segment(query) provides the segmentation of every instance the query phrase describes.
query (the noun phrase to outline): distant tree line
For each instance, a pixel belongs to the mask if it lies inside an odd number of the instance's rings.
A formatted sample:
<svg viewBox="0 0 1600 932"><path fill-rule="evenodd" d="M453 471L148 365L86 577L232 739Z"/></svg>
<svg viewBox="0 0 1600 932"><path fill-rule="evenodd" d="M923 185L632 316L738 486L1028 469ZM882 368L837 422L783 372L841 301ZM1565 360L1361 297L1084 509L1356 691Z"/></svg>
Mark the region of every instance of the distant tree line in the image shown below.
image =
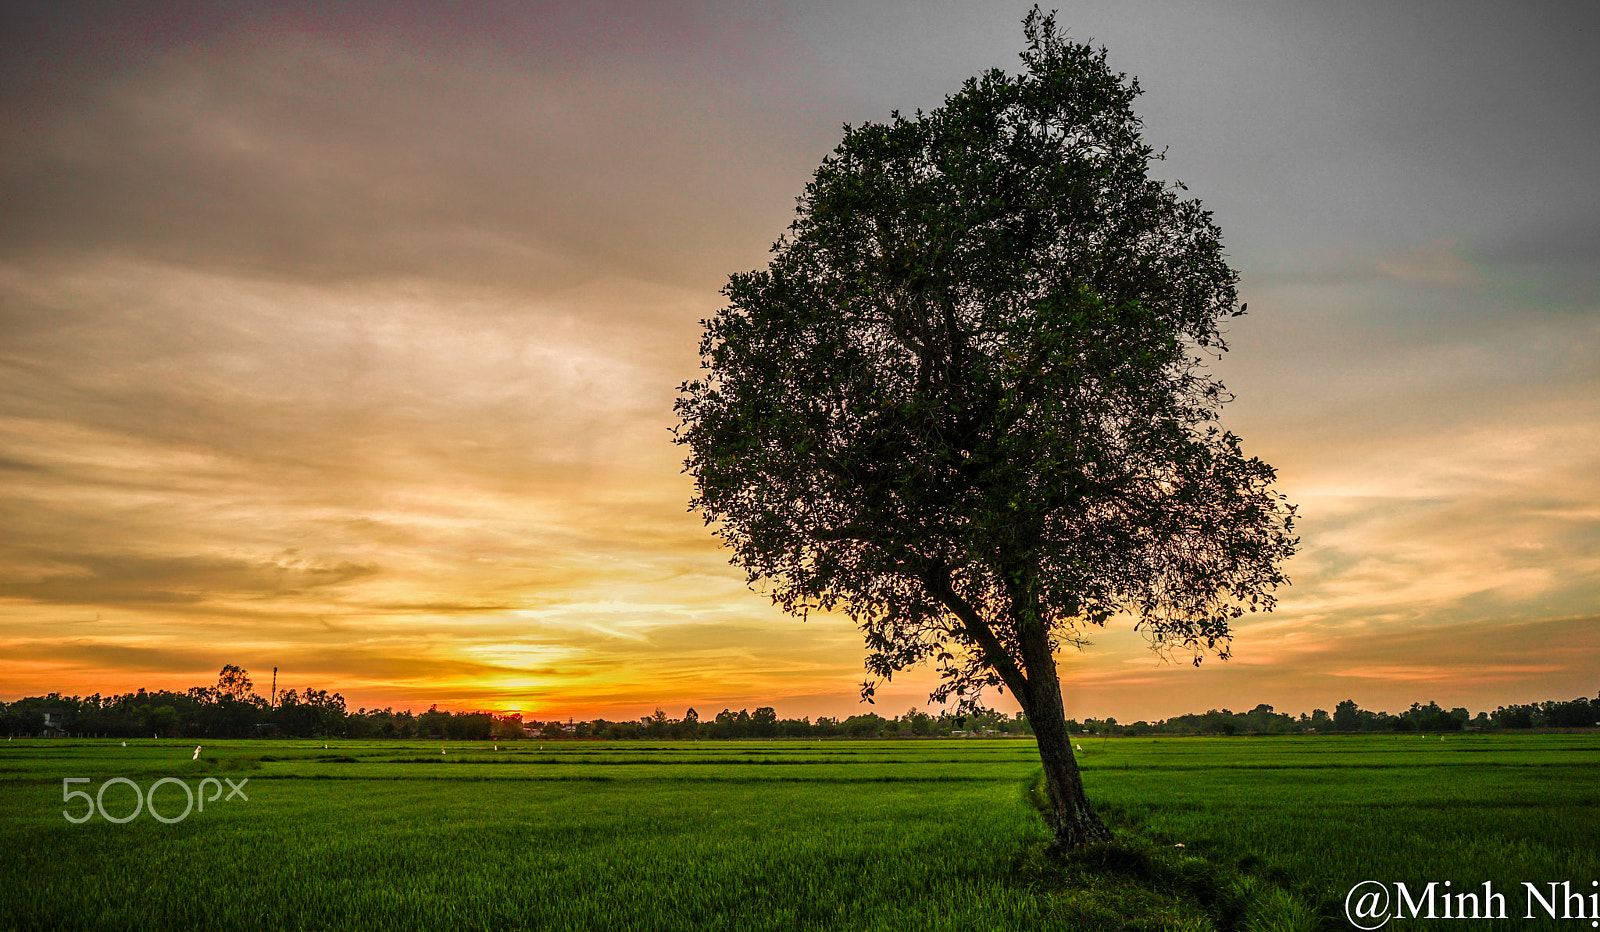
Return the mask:
<svg viewBox="0 0 1600 932"><path fill-rule="evenodd" d="M1085 723L1082 727L1097 732L1134 736L1154 734L1280 734L1406 732L1442 733L1447 732L1590 727L1600 726L1600 699L1577 698L1569 701L1552 701L1499 707L1493 712L1481 711L1474 715L1465 708L1444 709L1436 703L1413 703L1408 710L1395 714L1361 709L1355 701L1347 699L1337 704L1332 714L1320 708L1297 716L1276 712L1271 705L1261 704L1247 712L1235 712L1225 709L1185 715L1152 723L1143 721L1121 726L1114 719Z"/></svg>
<svg viewBox="0 0 1600 932"><path fill-rule="evenodd" d="M239 738L277 736L300 737L442 737L456 740L494 738L497 719L487 712L445 712L434 707L425 713L372 709L349 710L342 694L314 688L284 690L267 699L257 695L247 672L235 665L223 666L215 686L194 687L182 692L145 690L119 695L63 696L57 693L0 704L0 732L9 735L40 735L61 734L121 737Z"/></svg>
<svg viewBox="0 0 1600 932"><path fill-rule="evenodd" d="M890 719L869 712L843 718L781 719L772 707L721 711L703 720L692 707L679 719L660 710L636 720L525 720L519 715L441 711L435 706L422 713L387 708L349 710L341 694L318 689L286 690L265 699L255 693L247 671L231 664L222 668L216 686L194 687L183 692L142 690L120 695L65 696L55 693L0 704L0 733L11 736L80 735L119 737L243 738L248 737L439 738L455 740L582 739L888 738L1032 735L1031 725L1023 714L982 711L929 713L915 708ZM1445 732L1594 727L1600 724L1599 697L1506 706L1473 715L1465 708L1445 709L1430 701L1394 715L1361 709L1352 699L1339 703L1331 714L1321 709L1295 717L1262 704L1247 712L1215 710L1153 722L1118 723L1116 719L1067 720L1073 734L1113 735L1292 734L1384 732Z"/></svg>
<svg viewBox="0 0 1600 932"><path fill-rule="evenodd" d="M760 707L753 711L724 709L713 717L701 719L693 707L680 719L671 718L662 710L637 720L612 722L608 720L527 722L529 734L550 738L567 737L617 739L844 738L927 737L974 735L1031 735L1031 726L1020 712L1009 715L991 710L932 714L913 708L900 717L887 718L868 712L841 719L832 717L780 719L773 707Z"/></svg>

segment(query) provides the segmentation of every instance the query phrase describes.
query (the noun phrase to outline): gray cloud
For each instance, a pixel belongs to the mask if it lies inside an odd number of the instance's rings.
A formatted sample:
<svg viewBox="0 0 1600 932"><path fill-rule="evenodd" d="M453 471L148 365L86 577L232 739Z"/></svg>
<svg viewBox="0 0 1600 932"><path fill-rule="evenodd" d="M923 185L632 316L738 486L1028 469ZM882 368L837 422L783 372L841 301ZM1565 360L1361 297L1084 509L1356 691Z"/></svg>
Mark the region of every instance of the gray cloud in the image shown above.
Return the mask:
<svg viewBox="0 0 1600 932"><path fill-rule="evenodd" d="M0 597L40 603L87 606L113 604L156 606L175 611L191 611L205 603L216 603L209 608L226 614L229 601L301 600L315 591L348 583L379 572L377 567L347 562L324 564L289 550L270 561L229 560L216 557L185 557L87 553L45 553L25 551L7 562L46 564L61 568L33 580L0 583Z"/></svg>
<svg viewBox="0 0 1600 932"><path fill-rule="evenodd" d="M760 250L784 204L751 217L748 206L779 176L802 177L813 157L792 152L807 127L765 106L762 96L784 80L783 55L756 56L713 9L686 6L659 19L631 6L614 41L597 28L599 9L541 5L424 26L429 17L352 16L309 28L282 12L290 28L267 33L265 23L230 23L191 43L147 42L125 68L94 73L42 114L31 99L12 99L13 108L36 112L26 139L6 147L0 178L9 195L0 240L8 252L38 255L101 249L175 262L307 278L378 278L413 275L559 289L625 268L638 276L705 285L723 273L717 258Z"/></svg>

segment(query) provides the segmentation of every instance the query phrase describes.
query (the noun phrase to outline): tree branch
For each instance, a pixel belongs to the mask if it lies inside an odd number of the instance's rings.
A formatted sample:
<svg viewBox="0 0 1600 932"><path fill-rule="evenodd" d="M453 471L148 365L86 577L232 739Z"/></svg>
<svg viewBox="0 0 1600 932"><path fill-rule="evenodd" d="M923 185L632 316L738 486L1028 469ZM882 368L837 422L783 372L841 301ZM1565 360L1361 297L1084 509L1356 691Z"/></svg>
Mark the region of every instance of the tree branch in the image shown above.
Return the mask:
<svg viewBox="0 0 1600 932"><path fill-rule="evenodd" d="M862 527L858 525L846 525L838 528L817 530L810 535L816 540L823 542L837 542L849 540L868 542L873 539L873 529Z"/></svg>
<svg viewBox="0 0 1600 932"><path fill-rule="evenodd" d="M971 604L953 590L949 569L942 562L930 561L923 568L923 580L930 593L948 608L962 623L964 629L981 648L985 658L1023 705L1025 712L1033 706L1033 691L1030 683L988 624Z"/></svg>

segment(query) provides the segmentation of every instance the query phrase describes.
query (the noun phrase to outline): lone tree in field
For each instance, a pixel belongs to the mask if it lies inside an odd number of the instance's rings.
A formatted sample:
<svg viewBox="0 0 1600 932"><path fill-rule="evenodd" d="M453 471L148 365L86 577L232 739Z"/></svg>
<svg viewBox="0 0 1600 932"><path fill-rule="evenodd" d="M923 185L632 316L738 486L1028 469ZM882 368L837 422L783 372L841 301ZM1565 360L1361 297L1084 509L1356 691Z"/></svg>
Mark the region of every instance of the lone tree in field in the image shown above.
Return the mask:
<svg viewBox="0 0 1600 932"><path fill-rule="evenodd" d="M687 446L700 509L755 584L765 579L775 603L792 613L843 608L864 631L869 652L864 697L896 672L924 661L937 662L944 678L933 699L973 702L986 686L1010 690L1033 725L1046 776L1056 848L1069 848L1110 837L1086 801L1065 721L1055 653L1114 617L1129 616L1158 650L1227 656L1231 622L1246 609L1271 609L1282 561L1294 551L1293 508L1269 487L1276 473L1214 424L1228 395L1204 365L1226 349L1220 323L1243 312L1209 212L1145 173L1154 155L1131 108L1139 85L1108 69L1104 52L1069 40L1037 8L1024 20L1026 72L1013 78L996 69L969 81L932 113L851 127L808 186L767 270L733 275L723 292L730 304L707 324L701 347L703 377L680 387L678 441Z"/></svg>

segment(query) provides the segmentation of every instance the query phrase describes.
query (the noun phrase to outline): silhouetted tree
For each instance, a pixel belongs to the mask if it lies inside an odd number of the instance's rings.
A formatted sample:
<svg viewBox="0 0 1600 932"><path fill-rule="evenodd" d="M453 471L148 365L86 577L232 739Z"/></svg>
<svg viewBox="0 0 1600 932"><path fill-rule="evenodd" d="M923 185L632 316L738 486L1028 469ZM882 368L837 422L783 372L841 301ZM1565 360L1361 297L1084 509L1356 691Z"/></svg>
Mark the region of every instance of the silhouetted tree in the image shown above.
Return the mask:
<svg viewBox="0 0 1600 932"><path fill-rule="evenodd" d="M492 728L492 737L510 740L517 740L526 737L526 731L520 713L512 713L495 719Z"/></svg>
<svg viewBox="0 0 1600 932"><path fill-rule="evenodd" d="M216 690L219 694L237 700L244 700L253 693L253 685L246 670L232 664L227 664L220 669Z"/></svg>
<svg viewBox="0 0 1600 932"><path fill-rule="evenodd" d="M1333 728L1338 731L1347 732L1360 730L1362 723L1362 712L1353 700L1347 699L1337 704L1332 719Z"/></svg>
<svg viewBox="0 0 1600 932"><path fill-rule="evenodd" d="M1131 613L1157 649L1226 654L1232 618L1273 604L1279 562L1293 552L1292 510L1270 487L1275 473L1214 424L1227 394L1203 363L1225 349L1220 322L1243 312L1210 214L1146 172L1155 156L1130 105L1140 89L1107 67L1105 51L1067 40L1037 8L1025 19L1024 74L988 71L929 113L852 127L803 192L795 220L767 269L733 275L723 292L730 305L707 323L700 351L707 374L680 387L678 441L688 447L699 507L754 583L767 580L774 602L791 613L844 608L864 631L869 653L865 698L895 672L927 660L940 664L945 680L933 699L973 699L986 686L1010 689L1037 733L1059 848L1110 836L1085 799L1065 724L1054 653L1120 612Z"/></svg>
<svg viewBox="0 0 1600 932"><path fill-rule="evenodd" d="M752 734L757 737L772 737L776 732L777 715L773 707L760 707L750 717Z"/></svg>

